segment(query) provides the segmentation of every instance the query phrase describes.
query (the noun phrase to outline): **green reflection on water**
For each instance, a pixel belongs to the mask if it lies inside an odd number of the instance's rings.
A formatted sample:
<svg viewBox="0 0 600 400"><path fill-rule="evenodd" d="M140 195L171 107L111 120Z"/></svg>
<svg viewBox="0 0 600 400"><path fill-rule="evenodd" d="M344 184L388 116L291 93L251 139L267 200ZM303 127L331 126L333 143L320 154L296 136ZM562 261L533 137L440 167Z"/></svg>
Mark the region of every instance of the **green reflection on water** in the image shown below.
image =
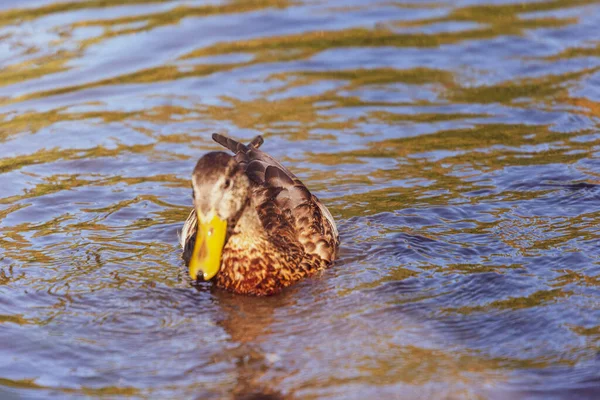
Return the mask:
<svg viewBox="0 0 600 400"><path fill-rule="evenodd" d="M550 289L537 291L527 296L519 297L511 297L507 299L498 300L482 306L468 306L455 309L445 309L449 311L466 314L494 310L517 310L525 308L530 308L548 304L557 300L568 297L574 293L571 291L564 291L561 289Z"/></svg>

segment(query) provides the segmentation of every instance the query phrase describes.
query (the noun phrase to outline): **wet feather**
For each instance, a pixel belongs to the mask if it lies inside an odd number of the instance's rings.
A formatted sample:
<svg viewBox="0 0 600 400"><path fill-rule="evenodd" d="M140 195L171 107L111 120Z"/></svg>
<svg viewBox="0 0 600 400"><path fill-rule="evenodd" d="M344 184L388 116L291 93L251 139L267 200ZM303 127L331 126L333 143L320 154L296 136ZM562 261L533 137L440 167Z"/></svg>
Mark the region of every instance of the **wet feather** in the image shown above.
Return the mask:
<svg viewBox="0 0 600 400"><path fill-rule="evenodd" d="M259 135L247 145L219 134L214 134L212 139L234 153L234 158L249 179L251 186L245 209L236 221L229 221L227 237L223 252L220 270L214 279L216 285L232 292L255 295L271 295L302 279L330 266L336 257L339 241L338 231L331 214L297 177L271 156L259 149L265 140ZM184 225L180 239L183 250L182 258L189 264L196 238L197 224L196 212L192 210Z"/></svg>

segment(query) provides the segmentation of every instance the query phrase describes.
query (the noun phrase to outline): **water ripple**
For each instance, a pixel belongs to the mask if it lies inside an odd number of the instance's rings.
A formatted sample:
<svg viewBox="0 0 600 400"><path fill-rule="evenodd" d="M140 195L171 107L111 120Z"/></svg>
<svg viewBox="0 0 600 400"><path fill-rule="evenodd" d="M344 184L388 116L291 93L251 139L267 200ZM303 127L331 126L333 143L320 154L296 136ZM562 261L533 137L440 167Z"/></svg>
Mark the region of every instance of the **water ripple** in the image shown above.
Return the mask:
<svg viewBox="0 0 600 400"><path fill-rule="evenodd" d="M20 2L8 0L0 4L0 184L4 190L0 200L0 397L38 398L124 397L141 398L368 398L594 398L598 388L598 306L600 266L599 93L600 46L594 41L600 16L596 0L413 2L243 0L208 2L169 0ZM218 147L209 138L217 130L247 141L259 133L266 135L265 149L292 169L327 204L337 220L343 243L336 266L269 299L254 299L227 294L206 283L190 286L178 250L177 233L191 206L189 175L198 155Z"/></svg>

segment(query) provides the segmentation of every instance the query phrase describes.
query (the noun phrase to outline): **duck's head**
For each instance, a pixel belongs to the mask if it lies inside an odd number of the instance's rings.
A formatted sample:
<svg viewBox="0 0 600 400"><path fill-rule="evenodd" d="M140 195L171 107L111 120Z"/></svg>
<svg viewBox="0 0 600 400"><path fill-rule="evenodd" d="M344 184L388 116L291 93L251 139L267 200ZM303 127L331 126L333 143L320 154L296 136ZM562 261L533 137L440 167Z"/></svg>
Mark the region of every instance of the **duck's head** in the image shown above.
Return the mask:
<svg viewBox="0 0 600 400"><path fill-rule="evenodd" d="M200 158L193 172L192 183L195 210L198 218L198 227L195 244L189 266L190 277L195 281L201 271L205 280L209 280L217 274L220 268L222 251L226 241L227 225L237 218L249 198L250 188L249 181L242 168L233 157L223 152L211 152Z"/></svg>

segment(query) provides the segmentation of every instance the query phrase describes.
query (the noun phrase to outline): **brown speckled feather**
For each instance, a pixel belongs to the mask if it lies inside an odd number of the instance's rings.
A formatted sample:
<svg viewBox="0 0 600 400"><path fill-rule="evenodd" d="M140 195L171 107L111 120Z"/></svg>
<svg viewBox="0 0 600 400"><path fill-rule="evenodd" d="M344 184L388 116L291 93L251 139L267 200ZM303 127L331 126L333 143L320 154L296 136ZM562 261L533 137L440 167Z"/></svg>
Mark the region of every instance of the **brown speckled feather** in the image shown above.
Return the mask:
<svg viewBox="0 0 600 400"><path fill-rule="evenodd" d="M235 160L243 167L251 183L249 211L244 213L230 233L223 252L221 271L215 276L216 285L235 292L258 295L272 294L299 280L331 265L336 256L339 243L338 232L331 214L298 178L273 158L259 149L264 140L259 135L248 146L221 135L214 134L213 139L233 152ZM195 241L196 221L195 213L191 212L182 233L183 258L188 261Z"/></svg>
<svg viewBox="0 0 600 400"><path fill-rule="evenodd" d="M271 234L280 235L283 229L291 229L293 235L302 244L304 252L316 254L329 261L333 261L339 242L337 229L330 213L297 177L273 158L252 145L247 146L218 134L214 134L213 139L236 153L236 159L245 166L247 175L254 184L253 193L256 207L264 227ZM283 219L290 225L283 227L278 223Z"/></svg>

